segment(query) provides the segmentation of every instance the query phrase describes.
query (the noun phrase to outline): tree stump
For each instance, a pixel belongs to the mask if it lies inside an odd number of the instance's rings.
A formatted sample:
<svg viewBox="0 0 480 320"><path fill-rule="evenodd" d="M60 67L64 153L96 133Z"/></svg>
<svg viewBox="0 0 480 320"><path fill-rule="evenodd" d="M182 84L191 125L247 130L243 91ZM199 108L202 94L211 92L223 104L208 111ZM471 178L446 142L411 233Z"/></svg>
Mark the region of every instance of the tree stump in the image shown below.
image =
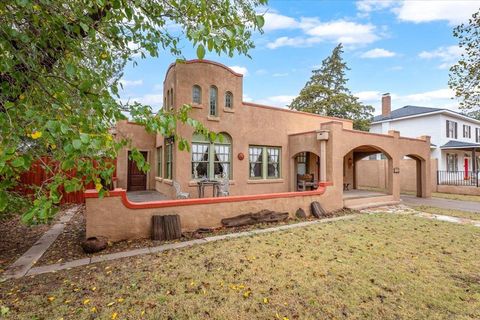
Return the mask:
<svg viewBox="0 0 480 320"><path fill-rule="evenodd" d="M315 201L311 203L311 208L312 214L315 218L319 218L328 216L328 214L319 202Z"/></svg>
<svg viewBox="0 0 480 320"><path fill-rule="evenodd" d="M181 236L181 224L179 215L153 215L152 218L152 240L170 240L179 239Z"/></svg>
<svg viewBox="0 0 480 320"><path fill-rule="evenodd" d="M277 212L269 210L264 210L254 213L249 213L240 215L230 218L226 218L221 220L222 225L226 227L235 227L248 225L252 225L257 223L268 222L275 222L287 220L289 216L288 212Z"/></svg>

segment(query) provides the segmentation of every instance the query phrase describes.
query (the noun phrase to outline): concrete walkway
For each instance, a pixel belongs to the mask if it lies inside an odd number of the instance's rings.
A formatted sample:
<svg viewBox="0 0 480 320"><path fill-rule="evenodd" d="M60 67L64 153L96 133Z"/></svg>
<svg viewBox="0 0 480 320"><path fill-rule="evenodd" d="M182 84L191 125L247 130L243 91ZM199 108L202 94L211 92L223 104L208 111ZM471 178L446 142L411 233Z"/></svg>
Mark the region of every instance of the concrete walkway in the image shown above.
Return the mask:
<svg viewBox="0 0 480 320"><path fill-rule="evenodd" d="M401 198L406 205L417 206L424 205L429 206L446 209L458 210L479 213L479 221L480 219L480 202L469 201L455 200L446 199L438 198L433 198L428 199L424 198L419 198L414 196L408 195L402 195Z"/></svg>
<svg viewBox="0 0 480 320"><path fill-rule="evenodd" d="M85 258L62 263L36 267L30 269L26 271L11 273L2 275L4 279L17 278L25 276L35 275L59 271L76 267L88 265L100 262L109 261L123 258L163 252L163 251L183 248L228 239L244 237L273 232L303 227L318 224L344 220L349 220L357 217L360 215L348 215L337 217L324 219L297 223L269 228L228 234L208 237L201 239L166 244L154 247L150 247L109 254L94 256L90 258Z"/></svg>
<svg viewBox="0 0 480 320"><path fill-rule="evenodd" d="M67 210L64 215L60 218L58 222L54 225L36 241L34 245L10 266L8 268L2 276L6 278L19 278L25 276L33 266L47 250L63 231L65 226L78 211L80 207L77 205Z"/></svg>
<svg viewBox="0 0 480 320"><path fill-rule="evenodd" d="M130 201L135 202L142 202L159 201L170 200L170 198L163 194L154 190L146 190L142 191L131 191L127 192L127 197Z"/></svg>

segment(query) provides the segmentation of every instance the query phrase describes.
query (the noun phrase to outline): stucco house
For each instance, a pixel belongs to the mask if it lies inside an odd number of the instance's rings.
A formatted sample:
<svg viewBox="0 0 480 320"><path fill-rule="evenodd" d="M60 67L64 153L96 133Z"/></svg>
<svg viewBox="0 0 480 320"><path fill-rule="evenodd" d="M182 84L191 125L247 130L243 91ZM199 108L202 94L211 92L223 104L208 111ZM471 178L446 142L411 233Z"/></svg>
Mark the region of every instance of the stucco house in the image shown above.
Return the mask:
<svg viewBox="0 0 480 320"><path fill-rule="evenodd" d="M480 121L448 109L413 106L408 105L391 111L391 98L389 94L384 94L382 98L382 114L375 117L371 125L370 133L386 133L390 130L397 130L406 136L415 137L421 135L429 135L431 139L431 157L438 160L437 179L439 184L450 184L478 186L478 169L480 165Z"/></svg>
<svg viewBox="0 0 480 320"><path fill-rule="evenodd" d="M358 197L345 197L346 189L355 190L360 173L356 169L356 162L372 154L383 153L388 160L387 184L385 192L374 198L367 199L369 203L397 203L400 199L400 173L398 169L400 160L408 154L418 162L416 174L417 196L430 197L430 139L427 135L416 138L401 137L399 132L392 130L385 134L370 133L353 130L351 121L257 104L243 101L243 76L222 64L206 60L192 60L170 64L164 79L164 108L173 109L184 104L193 105L190 117L201 122L211 130L220 134L223 138L212 141L196 133L187 125L178 125L177 134L191 141L191 151L180 151L174 138L147 133L141 125L124 121L117 123L116 134L130 138L132 144L120 151L117 160L117 189L104 199L98 199L95 190L87 192L87 236L104 235L111 239L133 238L148 235L152 214L175 213L182 217L182 229L219 226L221 218L264 209L279 210L293 214L299 207L309 213L311 201L318 201L328 212L346 206L353 207L362 203ZM125 190L156 190L171 200L140 204L129 201ZM199 183L228 178L229 188L228 197L215 197L209 186L199 195ZM128 158L131 147L139 149L150 164L151 170L146 173L139 171L133 161ZM175 185L188 194L188 199L178 199ZM118 221L122 221L123 228L119 227ZM132 216L131 209L137 212Z"/></svg>

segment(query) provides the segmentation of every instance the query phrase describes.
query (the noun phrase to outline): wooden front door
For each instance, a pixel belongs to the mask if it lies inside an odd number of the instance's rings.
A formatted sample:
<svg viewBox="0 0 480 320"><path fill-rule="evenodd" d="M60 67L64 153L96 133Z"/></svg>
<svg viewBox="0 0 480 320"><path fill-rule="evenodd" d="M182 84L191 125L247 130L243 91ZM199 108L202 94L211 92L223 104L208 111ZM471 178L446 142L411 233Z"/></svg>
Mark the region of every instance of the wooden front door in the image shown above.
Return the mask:
<svg viewBox="0 0 480 320"><path fill-rule="evenodd" d="M133 191L146 190L147 180L147 174L142 172L137 166L135 162L130 159L130 151L128 154L129 161L128 159L128 167L127 190L129 191ZM144 157L147 161L147 151L141 151L141 152Z"/></svg>

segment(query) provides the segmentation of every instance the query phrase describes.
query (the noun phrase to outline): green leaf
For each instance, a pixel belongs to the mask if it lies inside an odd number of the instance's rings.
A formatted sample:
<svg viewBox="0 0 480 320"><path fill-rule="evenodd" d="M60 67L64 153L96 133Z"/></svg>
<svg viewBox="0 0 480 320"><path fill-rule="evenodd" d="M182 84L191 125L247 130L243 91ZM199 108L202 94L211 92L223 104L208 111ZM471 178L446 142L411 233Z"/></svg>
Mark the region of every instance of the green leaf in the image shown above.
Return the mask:
<svg viewBox="0 0 480 320"><path fill-rule="evenodd" d="M257 15L256 18L256 22L258 27L261 28L264 26L265 22L264 16L262 15Z"/></svg>
<svg viewBox="0 0 480 320"><path fill-rule="evenodd" d="M75 75L75 68L72 64L68 63L67 64L65 68L66 74L71 78L73 78Z"/></svg>
<svg viewBox="0 0 480 320"><path fill-rule="evenodd" d="M78 139L76 139L72 141L72 144L74 148L78 150L81 149L82 145L82 141Z"/></svg>
<svg viewBox="0 0 480 320"><path fill-rule="evenodd" d="M23 157L18 157L14 159L11 164L13 167L17 168L25 166L25 161Z"/></svg>
<svg viewBox="0 0 480 320"><path fill-rule="evenodd" d="M203 45L201 43L197 48L196 54L197 52L197 56L199 59L203 59L205 55L205 49Z"/></svg>
<svg viewBox="0 0 480 320"><path fill-rule="evenodd" d="M80 139L82 143L87 144L89 143L90 139L89 135L84 133L81 133L80 135Z"/></svg>
<svg viewBox="0 0 480 320"><path fill-rule="evenodd" d="M86 23L80 22L80 26L86 33L87 31L88 33L89 29L88 25L84 24Z"/></svg>
<svg viewBox="0 0 480 320"><path fill-rule="evenodd" d="M2 212L6 209L8 202L8 197L6 192L4 191L0 191L0 212Z"/></svg>

